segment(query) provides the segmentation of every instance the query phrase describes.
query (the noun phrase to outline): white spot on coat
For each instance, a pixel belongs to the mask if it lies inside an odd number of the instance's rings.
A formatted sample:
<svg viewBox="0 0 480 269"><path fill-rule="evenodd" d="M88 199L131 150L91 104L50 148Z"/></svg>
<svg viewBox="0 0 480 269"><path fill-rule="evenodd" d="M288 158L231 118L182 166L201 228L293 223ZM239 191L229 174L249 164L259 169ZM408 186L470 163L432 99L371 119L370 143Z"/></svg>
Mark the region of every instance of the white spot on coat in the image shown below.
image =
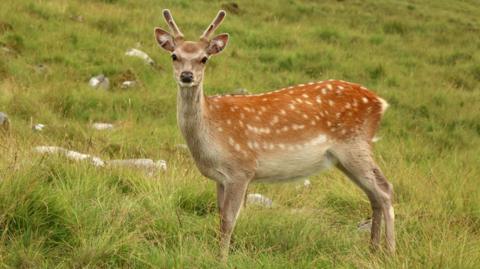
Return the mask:
<svg viewBox="0 0 480 269"><path fill-rule="evenodd" d="M275 115L270 122L270 125L273 126L277 123L279 122L279 117Z"/></svg>

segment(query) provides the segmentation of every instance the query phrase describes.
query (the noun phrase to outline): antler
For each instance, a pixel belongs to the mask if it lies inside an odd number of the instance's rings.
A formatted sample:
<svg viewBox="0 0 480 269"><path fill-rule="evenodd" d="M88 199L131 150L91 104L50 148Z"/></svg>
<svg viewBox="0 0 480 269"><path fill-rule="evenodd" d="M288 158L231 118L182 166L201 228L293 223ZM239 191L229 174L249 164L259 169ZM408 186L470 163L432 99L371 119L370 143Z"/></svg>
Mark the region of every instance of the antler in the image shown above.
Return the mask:
<svg viewBox="0 0 480 269"><path fill-rule="evenodd" d="M184 37L182 33L179 29L172 17L170 10L166 9L163 10L163 15L169 27L173 34L175 39L183 39L183 37Z"/></svg>
<svg viewBox="0 0 480 269"><path fill-rule="evenodd" d="M210 35L217 29L225 17L226 13L224 10L220 10L217 15L215 19L212 22L207 28L204 32L200 38L200 40L209 42L209 39Z"/></svg>

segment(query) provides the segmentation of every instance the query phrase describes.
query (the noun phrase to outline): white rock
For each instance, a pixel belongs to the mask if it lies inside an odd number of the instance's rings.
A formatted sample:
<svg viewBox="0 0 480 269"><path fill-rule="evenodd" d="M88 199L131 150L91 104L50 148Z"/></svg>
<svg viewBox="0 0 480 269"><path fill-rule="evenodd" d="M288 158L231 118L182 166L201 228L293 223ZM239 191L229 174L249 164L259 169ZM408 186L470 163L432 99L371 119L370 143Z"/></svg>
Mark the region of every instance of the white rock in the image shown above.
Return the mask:
<svg viewBox="0 0 480 269"><path fill-rule="evenodd" d="M98 157L92 157L91 160L93 165L97 167L101 167L105 166L105 162L101 159Z"/></svg>
<svg viewBox="0 0 480 269"><path fill-rule="evenodd" d="M151 65L154 65L155 63L151 57L147 54L139 49L131 48L125 54L125 55L133 57L137 57L142 59L147 63Z"/></svg>
<svg viewBox="0 0 480 269"><path fill-rule="evenodd" d="M154 161L151 159L126 159L122 160L113 160L109 161L109 164L118 165L118 166L122 166L139 167L137 168L144 167L154 167L155 165Z"/></svg>
<svg viewBox="0 0 480 269"><path fill-rule="evenodd" d="M67 150L63 148L54 146L38 146L34 148L35 151L42 154L49 153L47 154L60 153L65 153Z"/></svg>
<svg viewBox="0 0 480 269"><path fill-rule="evenodd" d="M155 164L155 166L159 169L166 171L167 169L167 162L164 160L158 160Z"/></svg>
<svg viewBox="0 0 480 269"><path fill-rule="evenodd" d="M135 81L124 81L123 83L122 81L121 88L124 89L131 88L136 86L137 82Z"/></svg>
<svg viewBox="0 0 480 269"><path fill-rule="evenodd" d="M100 75L92 77L89 81L89 85L93 88L98 89L98 88L106 90L108 90L110 86L110 82L109 79L102 74L100 74Z"/></svg>
<svg viewBox="0 0 480 269"><path fill-rule="evenodd" d="M94 166L99 167L103 167L107 165L111 167L126 167L140 169L147 171L151 176L158 172L167 170L167 164L165 160L161 160L155 161L151 159L136 159L114 160L108 161L106 162L100 158L95 156L65 149L65 148L53 146L38 146L33 149L37 152L43 154L60 154L71 160L76 161L90 161Z"/></svg>
<svg viewBox="0 0 480 269"><path fill-rule="evenodd" d="M2 129L6 131L10 130L9 129L9 121L8 117L5 113L1 112L0 113L0 129Z"/></svg>
<svg viewBox="0 0 480 269"><path fill-rule="evenodd" d="M267 208L271 208L273 205L273 201L269 198L266 197L261 194L257 193L252 193L254 194L248 194L247 197L247 204L254 204L266 207Z"/></svg>
<svg viewBox="0 0 480 269"><path fill-rule="evenodd" d="M33 130L38 131L42 131L45 127L45 125L40 123L38 124L37 124L33 126Z"/></svg>
<svg viewBox="0 0 480 269"><path fill-rule="evenodd" d="M0 112L0 123L1 125L4 121L8 119L8 117L6 113L2 112Z"/></svg>
<svg viewBox="0 0 480 269"><path fill-rule="evenodd" d="M164 171L167 169L167 165L165 160L160 160L156 161L156 162L151 159L125 159L123 160L111 160L107 162L108 165L114 167L128 167L132 168L141 169L151 173L157 172L161 170Z"/></svg>
<svg viewBox="0 0 480 269"><path fill-rule="evenodd" d="M78 161L83 160L90 158L90 155L81 153L74 151L66 151L65 156L70 159Z"/></svg>
<svg viewBox="0 0 480 269"><path fill-rule="evenodd" d="M99 167L103 167L105 164L103 160L98 157L89 155L90 154L85 154L74 151L67 150L65 153L65 156L69 159L76 161L88 160L89 161L95 166Z"/></svg>
<svg viewBox="0 0 480 269"><path fill-rule="evenodd" d="M105 164L103 160L97 157L86 154L81 153L74 151L68 150L64 148L53 146L39 146L34 148L35 151L42 154L61 154L63 155L67 158L72 160L77 161L89 160L95 166L99 167L103 167Z"/></svg>
<svg viewBox="0 0 480 269"><path fill-rule="evenodd" d="M107 123L94 123L92 124L92 128L93 128L97 130L104 130L113 129L113 124Z"/></svg>

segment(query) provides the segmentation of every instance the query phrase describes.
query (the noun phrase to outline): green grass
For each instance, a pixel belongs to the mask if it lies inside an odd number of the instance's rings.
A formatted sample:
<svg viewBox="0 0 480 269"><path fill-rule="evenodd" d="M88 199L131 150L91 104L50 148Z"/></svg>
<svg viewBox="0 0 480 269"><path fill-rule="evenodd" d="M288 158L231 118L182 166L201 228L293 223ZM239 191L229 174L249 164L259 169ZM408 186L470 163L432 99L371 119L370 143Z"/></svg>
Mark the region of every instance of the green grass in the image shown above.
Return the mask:
<svg viewBox="0 0 480 269"><path fill-rule="evenodd" d="M214 183L200 176L188 154L175 146L183 141L176 127L175 106L176 91L168 56L159 49L153 38L153 26L165 27L160 10L169 7L187 38L197 38L220 8L229 2L206 1L100 0L75 1L59 0L45 1L2 1L0 8L0 57L0 110L9 114L12 128L8 134L0 134L0 264L6 268L119 268L217 268L217 218L215 204ZM231 33L230 44L223 53L209 62L204 85L208 94L227 93L238 87L260 92L298 83L334 78L360 83L372 89L392 104L383 120L379 136L384 137L376 146L376 158L396 190L395 208L398 252L395 258L368 250L369 234L357 231L356 225L370 214L369 203L364 194L336 170L313 177L311 189L295 190L295 183L251 186L249 192L260 192L272 198L277 206L271 210L249 206L239 218L228 268L478 268L480 264L480 55L480 8L475 0L439 1L256 1L240 1L227 18L219 31ZM168 160L168 171L152 177L138 171L96 168L86 163L74 163L57 156L45 157L33 153L32 148L38 145L58 145L110 159L143 157ZM87 79L100 73L107 75L114 85L110 92L95 91L89 88ZM125 50L138 45L158 63L159 68L153 68L134 58L124 56ZM94 131L87 126L94 121L114 122L117 129L105 132ZM140 83L136 89L122 90L117 86L122 77L136 77ZM31 123L44 123L48 127L41 133L31 131Z"/></svg>

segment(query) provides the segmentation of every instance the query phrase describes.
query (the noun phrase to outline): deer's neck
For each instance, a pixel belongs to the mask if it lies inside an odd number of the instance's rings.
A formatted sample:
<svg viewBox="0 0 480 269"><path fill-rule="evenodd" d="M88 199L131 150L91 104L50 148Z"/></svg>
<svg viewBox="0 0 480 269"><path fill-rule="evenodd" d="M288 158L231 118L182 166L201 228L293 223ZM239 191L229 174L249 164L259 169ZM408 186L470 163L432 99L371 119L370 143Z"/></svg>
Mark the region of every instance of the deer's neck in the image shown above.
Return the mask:
<svg viewBox="0 0 480 269"><path fill-rule="evenodd" d="M203 91L203 86L200 84L199 86L187 87L179 87L177 98L177 120L181 131L194 157L198 154L200 154L205 144L206 139L208 139L208 127L206 123L207 112L205 104L206 100Z"/></svg>

